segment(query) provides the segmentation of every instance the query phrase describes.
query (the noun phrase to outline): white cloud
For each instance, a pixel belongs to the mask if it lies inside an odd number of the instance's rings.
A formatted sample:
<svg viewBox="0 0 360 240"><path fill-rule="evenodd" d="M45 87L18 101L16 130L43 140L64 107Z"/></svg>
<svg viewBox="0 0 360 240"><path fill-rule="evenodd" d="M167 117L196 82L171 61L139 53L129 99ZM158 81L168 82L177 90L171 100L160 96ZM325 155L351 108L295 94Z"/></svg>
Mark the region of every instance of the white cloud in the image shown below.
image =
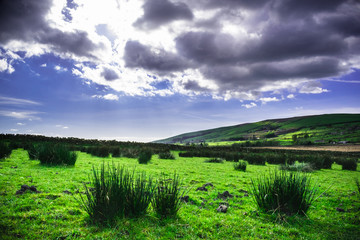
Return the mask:
<svg viewBox="0 0 360 240"><path fill-rule="evenodd" d="M17 129L10 129L10 131L15 132L20 131Z"/></svg>
<svg viewBox="0 0 360 240"><path fill-rule="evenodd" d="M19 126L25 126L27 124L19 122L16 124Z"/></svg>
<svg viewBox="0 0 360 240"><path fill-rule="evenodd" d="M266 104L268 102L277 102L281 100L275 97L266 97L264 98L260 98L259 100L264 104Z"/></svg>
<svg viewBox="0 0 360 240"><path fill-rule="evenodd" d="M10 74L14 72L15 70L13 66L11 64L12 61L9 61L9 62L5 59L0 59L0 72L6 72Z"/></svg>
<svg viewBox="0 0 360 240"><path fill-rule="evenodd" d="M290 94L286 97L289 99L294 99L295 97L295 95L294 94Z"/></svg>
<svg viewBox="0 0 360 240"><path fill-rule="evenodd" d="M47 64L45 63L40 65L42 67L47 67Z"/></svg>
<svg viewBox="0 0 360 240"><path fill-rule="evenodd" d="M119 100L119 96L112 94L108 94L104 95L93 95L92 98L104 99L107 100L111 101L115 101Z"/></svg>
<svg viewBox="0 0 360 240"><path fill-rule="evenodd" d="M249 104L244 104L240 105L248 109L251 108L255 107L258 105L256 103L252 102Z"/></svg>
<svg viewBox="0 0 360 240"><path fill-rule="evenodd" d="M34 101L26 99L15 98L9 97L4 97L0 96L0 106L1 104L6 105L41 105L41 103Z"/></svg>
<svg viewBox="0 0 360 240"><path fill-rule="evenodd" d="M57 71L60 72L64 72L68 71L68 69L60 66L58 65L57 65L53 68Z"/></svg>
<svg viewBox="0 0 360 240"><path fill-rule="evenodd" d="M36 116L42 112L28 111L0 111L0 116L13 117L11 118L22 119L27 119L31 121L34 120L40 120L41 118Z"/></svg>

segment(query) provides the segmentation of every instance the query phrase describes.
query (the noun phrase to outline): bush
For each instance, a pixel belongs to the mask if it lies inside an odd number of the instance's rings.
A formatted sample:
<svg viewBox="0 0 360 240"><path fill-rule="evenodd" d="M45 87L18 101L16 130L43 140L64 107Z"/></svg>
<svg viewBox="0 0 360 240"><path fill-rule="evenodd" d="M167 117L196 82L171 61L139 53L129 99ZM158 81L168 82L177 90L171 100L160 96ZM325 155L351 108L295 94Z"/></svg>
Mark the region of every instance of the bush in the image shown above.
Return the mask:
<svg viewBox="0 0 360 240"><path fill-rule="evenodd" d="M140 153L138 159L139 164L147 164L149 161L150 163L150 161L152 157L152 152L149 150L145 150L141 152Z"/></svg>
<svg viewBox="0 0 360 240"><path fill-rule="evenodd" d="M314 200L316 190L311 185L308 175L297 172L275 171L268 176L260 177L257 182L251 180L251 191L258 207L261 211L276 213L274 212L284 213L288 215L299 214L304 216Z"/></svg>
<svg viewBox="0 0 360 240"><path fill-rule="evenodd" d="M182 195L180 189L180 182L179 177L175 172L173 179L167 179L166 180L164 176L158 183L155 189L154 196L152 202L153 208L158 215L162 217L174 217L177 213L181 206L181 197Z"/></svg>
<svg viewBox="0 0 360 240"><path fill-rule="evenodd" d="M111 150L112 157L121 157L121 152L119 147L112 147Z"/></svg>
<svg viewBox="0 0 360 240"><path fill-rule="evenodd" d="M291 165L280 165L280 170L292 171L307 172L312 172L313 170L310 163L295 163Z"/></svg>
<svg viewBox="0 0 360 240"><path fill-rule="evenodd" d="M35 145L31 143L27 143L24 145L24 149L27 150L29 157L30 160L33 160L38 159L39 154L38 150L40 150L34 146Z"/></svg>
<svg viewBox="0 0 360 240"><path fill-rule="evenodd" d="M74 152L69 151L69 150L65 145L57 144L54 145L49 143L44 143L37 146L38 158L40 160L41 164L58 165L63 164L70 165L74 165L76 161L78 155Z"/></svg>
<svg viewBox="0 0 360 240"><path fill-rule="evenodd" d="M247 165L248 163L246 161L242 161L241 159L241 161L234 163L234 169L238 171L246 171Z"/></svg>
<svg viewBox="0 0 360 240"><path fill-rule="evenodd" d="M165 152L160 152L159 155L159 159L175 159L175 156L169 151Z"/></svg>
<svg viewBox="0 0 360 240"><path fill-rule="evenodd" d="M9 148L9 146L4 142L0 142L0 159L8 157L11 153L11 148Z"/></svg>
<svg viewBox="0 0 360 240"><path fill-rule="evenodd" d="M210 163L223 163L224 161L224 159L220 158L210 158L212 159L205 160L205 162Z"/></svg>
<svg viewBox="0 0 360 240"><path fill-rule="evenodd" d="M258 165L265 165L266 160L262 154L258 154L250 153L245 155L245 160L247 160L249 164Z"/></svg>
<svg viewBox="0 0 360 240"><path fill-rule="evenodd" d="M104 224L113 222L117 218L137 216L145 214L150 204L154 189L151 178L147 179L145 174L143 173L135 177L135 172L131 173L123 167L115 167L115 165L109 166L106 170L103 162L100 170L96 170L93 166L93 174L90 180L92 188L90 188L85 185L85 192L86 198L83 198L80 194L81 204L89 216L92 222Z"/></svg>
<svg viewBox="0 0 360 240"><path fill-rule="evenodd" d="M353 158L348 158L344 159L339 162L342 166L342 170L349 170L356 171L357 169L357 160Z"/></svg>

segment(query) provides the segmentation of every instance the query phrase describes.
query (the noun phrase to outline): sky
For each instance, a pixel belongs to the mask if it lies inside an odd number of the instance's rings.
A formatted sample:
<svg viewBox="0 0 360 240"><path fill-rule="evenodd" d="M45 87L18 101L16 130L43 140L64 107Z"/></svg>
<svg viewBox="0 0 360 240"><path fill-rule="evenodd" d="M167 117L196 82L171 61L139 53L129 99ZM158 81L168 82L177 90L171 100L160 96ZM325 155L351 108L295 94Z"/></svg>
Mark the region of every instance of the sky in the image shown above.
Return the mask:
<svg viewBox="0 0 360 240"><path fill-rule="evenodd" d="M103 0L0 0L0 133L25 134L38 134L50 136L148 142L188 132L269 119L329 113L360 113L360 2L355 0L196 0Z"/></svg>

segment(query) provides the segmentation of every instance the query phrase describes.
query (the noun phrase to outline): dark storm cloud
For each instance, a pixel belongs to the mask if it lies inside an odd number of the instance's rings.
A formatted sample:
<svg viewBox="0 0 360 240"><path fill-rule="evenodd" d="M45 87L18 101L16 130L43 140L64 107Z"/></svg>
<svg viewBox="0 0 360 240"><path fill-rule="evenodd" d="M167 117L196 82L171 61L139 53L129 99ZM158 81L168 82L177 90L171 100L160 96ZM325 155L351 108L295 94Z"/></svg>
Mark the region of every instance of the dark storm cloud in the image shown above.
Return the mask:
<svg viewBox="0 0 360 240"><path fill-rule="evenodd" d="M269 2L268 0L195 0L197 1L190 0L186 0L187 3L192 6L196 8L206 9L219 8L240 8L240 7L252 9L261 7L265 5L265 4Z"/></svg>
<svg viewBox="0 0 360 240"><path fill-rule="evenodd" d="M143 45L137 41L129 41L126 43L125 50L124 58L127 67L133 68L138 67L150 70L161 71L159 72L166 71L179 71L187 68L188 64L180 57L172 53L167 52L163 50L160 50L156 52L152 51L148 46Z"/></svg>
<svg viewBox="0 0 360 240"><path fill-rule="evenodd" d="M63 32L57 29L51 28L46 21L45 16L53 3L49 0L40 0L36 1L20 0L12 0L10 1L1 1L0 10L0 43L5 44L12 40L19 40L31 42L36 42L49 45L52 49L61 53L73 53L79 56L84 56L93 57L90 52L100 47L92 42L88 37L87 33L83 31L67 32Z"/></svg>
<svg viewBox="0 0 360 240"><path fill-rule="evenodd" d="M183 85L186 90L189 90L201 92L208 91L208 89L206 88L201 87L197 82L193 80L190 80L188 81Z"/></svg>
<svg viewBox="0 0 360 240"><path fill-rule="evenodd" d="M185 57L202 63L215 63L222 64L237 61L238 55L237 57L236 40L232 36L225 34L217 34L210 32L189 32L182 35L175 39L178 52Z"/></svg>
<svg viewBox="0 0 360 240"><path fill-rule="evenodd" d="M229 65L206 67L202 68L202 72L204 76L210 79L214 79L223 90L230 89L242 88L246 90L264 85L270 82L281 80L296 79L315 79L335 76L341 73L345 70L337 59L324 57L325 58L317 58L302 62L262 63L257 63L248 65L245 67L238 67Z"/></svg>
<svg viewBox="0 0 360 240"><path fill-rule="evenodd" d="M174 3L168 0L147 0L145 4L143 5L144 13L143 17L139 18L133 25L140 28L150 29L155 28L161 25L177 20L190 20L194 17L192 12L189 8L185 3L179 2Z"/></svg>
<svg viewBox="0 0 360 240"><path fill-rule="evenodd" d="M119 78L118 74L113 70L108 68L103 68L103 70L101 74L101 76L105 78L107 81L111 81L115 80Z"/></svg>

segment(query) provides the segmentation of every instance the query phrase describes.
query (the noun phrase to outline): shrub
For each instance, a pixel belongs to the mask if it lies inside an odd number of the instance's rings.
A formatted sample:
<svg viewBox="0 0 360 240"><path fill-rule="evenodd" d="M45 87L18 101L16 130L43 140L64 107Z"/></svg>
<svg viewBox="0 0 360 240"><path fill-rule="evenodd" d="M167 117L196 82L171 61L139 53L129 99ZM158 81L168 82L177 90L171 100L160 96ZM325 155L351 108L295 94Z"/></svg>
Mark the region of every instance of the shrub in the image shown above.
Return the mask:
<svg viewBox="0 0 360 240"><path fill-rule="evenodd" d="M106 170L104 162L99 170L97 170L93 167L92 176L90 180L92 188L90 188L85 185L85 197L80 196L82 206L89 215L90 219L92 222L104 224L113 222L117 218L137 216L145 213L150 203L154 189L151 178L147 179L144 173L135 177L135 172L131 173L123 167L115 167L115 165L109 166Z"/></svg>
<svg viewBox="0 0 360 240"><path fill-rule="evenodd" d="M234 163L234 169L238 171L246 171L247 165L248 163L246 161L242 161L241 159L241 161Z"/></svg>
<svg viewBox="0 0 360 240"><path fill-rule="evenodd" d="M121 152L119 147L112 147L111 150L112 157L121 157Z"/></svg>
<svg viewBox="0 0 360 240"><path fill-rule="evenodd" d="M310 163L295 163L291 165L280 165L280 170L294 171L305 172L312 172L313 170Z"/></svg>
<svg viewBox="0 0 360 240"><path fill-rule="evenodd" d="M224 159L220 158L210 158L212 159L205 160L205 162L210 163L223 163L224 161Z"/></svg>
<svg viewBox="0 0 360 240"><path fill-rule="evenodd" d="M74 165L76 161L78 155L74 152L69 151L69 150L65 145L57 144L54 145L49 143L44 143L37 146L38 148L38 159L40 160L41 164L58 165L63 164L70 165Z"/></svg>
<svg viewBox="0 0 360 240"><path fill-rule="evenodd" d="M316 191L314 187L312 187L308 175L297 172L275 171L267 176L260 177L256 182L252 180L251 183L251 191L258 207L261 211L276 213L274 212L284 213L288 215L299 214L304 216L314 200Z"/></svg>
<svg viewBox="0 0 360 240"><path fill-rule="evenodd" d="M158 182L156 186L152 203L153 208L158 215L162 217L174 217L177 213L181 206L181 198L182 194L180 190L180 182L179 177L175 172L173 179L165 179L165 176Z"/></svg>
<svg viewBox="0 0 360 240"><path fill-rule="evenodd" d="M245 155L245 160L247 160L249 164L258 165L265 165L266 159L260 154L259 154L250 153Z"/></svg>
<svg viewBox="0 0 360 240"><path fill-rule="evenodd" d="M29 157L30 160L33 160L38 159L39 152L38 151L39 149L34 146L35 145L31 143L27 143L24 145L24 149L27 150Z"/></svg>
<svg viewBox="0 0 360 240"><path fill-rule="evenodd" d="M159 159L175 159L175 156L169 151L165 152L160 152L159 155Z"/></svg>
<svg viewBox="0 0 360 240"><path fill-rule="evenodd" d="M11 154L11 150L8 145L4 142L0 142L0 159L7 157Z"/></svg>
<svg viewBox="0 0 360 240"><path fill-rule="evenodd" d="M151 160L152 156L152 152L149 150L145 150L141 152L140 153L138 159L139 164L146 164Z"/></svg>
<svg viewBox="0 0 360 240"><path fill-rule="evenodd" d="M357 160L353 158L348 158L344 159L340 161L340 165L342 165L342 169L345 170L349 170L356 171L357 169Z"/></svg>

